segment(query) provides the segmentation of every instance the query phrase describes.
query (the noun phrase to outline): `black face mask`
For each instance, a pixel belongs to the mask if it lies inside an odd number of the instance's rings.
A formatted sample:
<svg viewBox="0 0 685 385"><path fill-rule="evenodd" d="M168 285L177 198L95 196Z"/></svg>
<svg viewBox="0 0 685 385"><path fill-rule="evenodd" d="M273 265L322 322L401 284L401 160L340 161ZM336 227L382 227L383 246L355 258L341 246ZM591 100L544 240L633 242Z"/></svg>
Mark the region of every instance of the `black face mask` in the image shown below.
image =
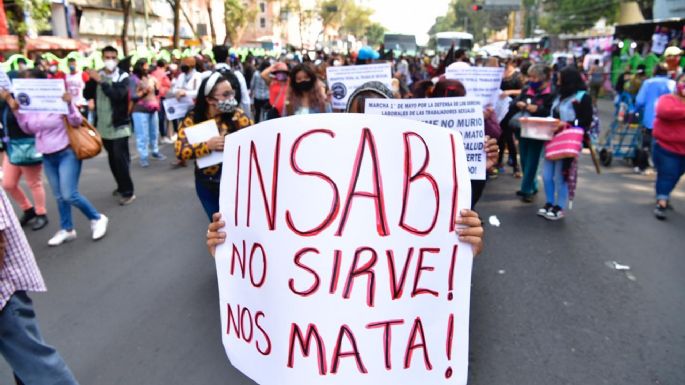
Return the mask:
<svg viewBox="0 0 685 385"><path fill-rule="evenodd" d="M190 67L187 65L181 65L181 71L184 73L188 73L190 71Z"/></svg>
<svg viewBox="0 0 685 385"><path fill-rule="evenodd" d="M301 92L307 92L313 89L315 83L314 80L310 80L302 82L295 82L293 86L294 89Z"/></svg>

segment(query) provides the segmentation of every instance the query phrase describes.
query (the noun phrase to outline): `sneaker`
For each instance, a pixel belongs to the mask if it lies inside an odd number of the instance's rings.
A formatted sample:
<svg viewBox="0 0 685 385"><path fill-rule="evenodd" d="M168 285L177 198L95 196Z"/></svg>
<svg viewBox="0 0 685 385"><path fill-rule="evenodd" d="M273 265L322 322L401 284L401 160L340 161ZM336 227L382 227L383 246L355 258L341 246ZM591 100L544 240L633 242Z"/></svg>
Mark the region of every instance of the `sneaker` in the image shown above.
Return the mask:
<svg viewBox="0 0 685 385"><path fill-rule="evenodd" d="M134 195L129 196L131 197L122 197L119 199L119 203L121 206L125 206L131 204L136 198L136 196Z"/></svg>
<svg viewBox="0 0 685 385"><path fill-rule="evenodd" d="M146 168L150 166L149 161L144 159L141 159L140 162L140 166L144 168Z"/></svg>
<svg viewBox="0 0 685 385"><path fill-rule="evenodd" d="M25 210L20 220L20 223L22 227L27 225L30 221L37 217L34 207L30 207L32 208Z"/></svg>
<svg viewBox="0 0 685 385"><path fill-rule="evenodd" d="M48 220L46 215L37 215L32 226L32 231L37 231L43 228L48 225Z"/></svg>
<svg viewBox="0 0 685 385"><path fill-rule="evenodd" d="M100 214L100 219L95 220L91 220L92 238L94 240L98 240L104 237L106 233L109 220L108 217L103 214Z"/></svg>
<svg viewBox="0 0 685 385"><path fill-rule="evenodd" d="M173 144L174 142L175 141L168 137L164 137L161 139L161 143L166 144Z"/></svg>
<svg viewBox="0 0 685 385"><path fill-rule="evenodd" d="M636 174L640 174L642 173L642 169L641 171L640 167L634 167L633 170L634 173Z"/></svg>
<svg viewBox="0 0 685 385"><path fill-rule="evenodd" d="M159 160L162 161L167 159L168 158L164 155L160 153L153 153L151 156L151 158L155 160Z"/></svg>
<svg viewBox="0 0 685 385"><path fill-rule="evenodd" d="M564 213L562 208L558 206L554 206L551 210L546 213L545 219L551 220L554 221L564 218Z"/></svg>
<svg viewBox="0 0 685 385"><path fill-rule="evenodd" d="M72 241L77 238L77 234L75 230L68 231L63 229L57 232L48 242L48 246L58 246L66 242Z"/></svg>
<svg viewBox="0 0 685 385"><path fill-rule="evenodd" d="M544 217L546 217L547 214L553 207L554 206L550 203L546 203L544 207L539 209L537 213L537 215Z"/></svg>
<svg viewBox="0 0 685 385"><path fill-rule="evenodd" d="M654 210L654 214L657 219L662 220L666 220L667 218L666 213L667 207L663 207L657 204Z"/></svg>

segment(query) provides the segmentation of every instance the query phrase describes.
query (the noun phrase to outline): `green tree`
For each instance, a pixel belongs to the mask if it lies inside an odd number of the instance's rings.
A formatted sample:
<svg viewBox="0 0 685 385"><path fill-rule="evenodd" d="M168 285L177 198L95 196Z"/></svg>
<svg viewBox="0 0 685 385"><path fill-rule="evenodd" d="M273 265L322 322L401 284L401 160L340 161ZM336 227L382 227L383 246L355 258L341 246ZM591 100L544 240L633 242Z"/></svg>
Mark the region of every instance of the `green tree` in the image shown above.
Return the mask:
<svg viewBox="0 0 685 385"><path fill-rule="evenodd" d="M49 0L14 0L12 1L5 1L6 13L8 24L11 31L18 36L19 49L24 52L26 45L26 38L32 26L35 32L49 31L51 27L50 23L51 9ZM31 26L26 23L25 14L27 12L32 20L33 25Z"/></svg>
<svg viewBox="0 0 685 385"><path fill-rule="evenodd" d="M579 32L590 28L601 18L606 18L609 23L616 21L619 14L619 0L544 0L543 3L545 14L541 15L539 22L540 27L549 33L554 34ZM531 13L531 19L537 15L536 9L538 4L530 4L528 8ZM527 31L535 26L526 25ZM534 2L534 0L526 0L529 2Z"/></svg>
<svg viewBox="0 0 685 385"><path fill-rule="evenodd" d="M225 16L224 20L226 28L226 36L224 44L230 43L233 45L237 45L241 37L247 24L254 19L257 13L257 9L254 7L247 8L241 0L224 0L225 12Z"/></svg>
<svg viewBox="0 0 685 385"><path fill-rule="evenodd" d="M508 13L501 11L493 11L484 9L477 11L472 10L473 1L467 0L451 0L449 4L447 14L436 18L436 21L427 33L432 35L438 32L455 31L463 31L473 34L475 42L486 43L487 37L490 32L500 30L506 27L508 22Z"/></svg>
<svg viewBox="0 0 685 385"><path fill-rule="evenodd" d="M364 36L365 33L368 26L372 25L371 17L373 10L365 7L355 6L351 6L347 8L342 21L341 30L344 33L353 35L355 38L359 39Z"/></svg>
<svg viewBox="0 0 685 385"><path fill-rule="evenodd" d="M379 45L383 42L386 29L382 24L376 22L372 22L366 29L365 35L367 40L368 45L375 46Z"/></svg>

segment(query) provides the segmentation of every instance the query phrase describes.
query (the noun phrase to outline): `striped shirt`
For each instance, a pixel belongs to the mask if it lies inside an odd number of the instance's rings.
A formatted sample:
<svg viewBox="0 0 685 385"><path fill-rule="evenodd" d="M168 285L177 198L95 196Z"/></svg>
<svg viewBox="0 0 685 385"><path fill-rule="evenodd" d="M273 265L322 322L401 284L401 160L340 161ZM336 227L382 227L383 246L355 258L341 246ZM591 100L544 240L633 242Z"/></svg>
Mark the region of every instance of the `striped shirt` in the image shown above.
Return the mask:
<svg viewBox="0 0 685 385"><path fill-rule="evenodd" d="M3 189L0 189L0 231L4 237L5 249L4 261L0 269L0 310L4 308L6 304L16 291L47 291L32 251L10 203Z"/></svg>

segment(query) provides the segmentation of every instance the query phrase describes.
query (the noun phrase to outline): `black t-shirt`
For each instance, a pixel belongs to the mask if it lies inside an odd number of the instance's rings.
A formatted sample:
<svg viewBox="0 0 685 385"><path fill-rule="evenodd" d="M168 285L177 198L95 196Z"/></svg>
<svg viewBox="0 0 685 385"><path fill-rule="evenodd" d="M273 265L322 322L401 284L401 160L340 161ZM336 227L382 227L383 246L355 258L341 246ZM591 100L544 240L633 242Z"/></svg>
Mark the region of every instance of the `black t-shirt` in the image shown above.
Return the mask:
<svg viewBox="0 0 685 385"><path fill-rule="evenodd" d="M511 90L519 90L523 88L523 83L519 72L514 72L513 75L508 78L503 78L502 80L500 89L504 91Z"/></svg>

